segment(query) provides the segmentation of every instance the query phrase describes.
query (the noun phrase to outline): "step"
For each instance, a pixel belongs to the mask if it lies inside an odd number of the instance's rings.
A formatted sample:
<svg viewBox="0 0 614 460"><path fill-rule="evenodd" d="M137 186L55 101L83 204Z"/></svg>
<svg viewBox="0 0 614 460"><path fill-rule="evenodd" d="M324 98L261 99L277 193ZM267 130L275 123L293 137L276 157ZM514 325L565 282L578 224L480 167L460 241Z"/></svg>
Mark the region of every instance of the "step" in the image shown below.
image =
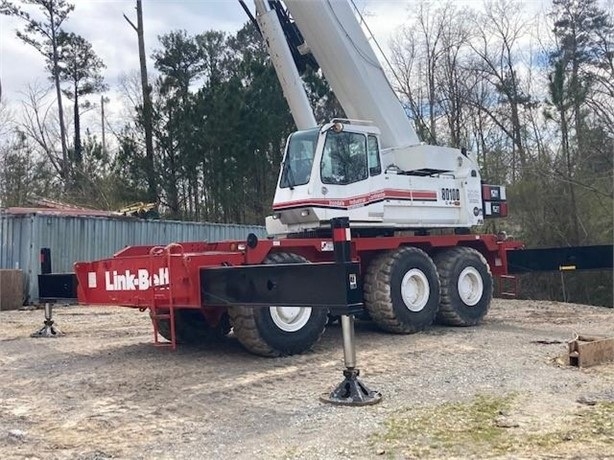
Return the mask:
<svg viewBox="0 0 614 460"><path fill-rule="evenodd" d="M150 316L151 318L156 320L163 319L170 319L172 315L168 314L151 314Z"/></svg>

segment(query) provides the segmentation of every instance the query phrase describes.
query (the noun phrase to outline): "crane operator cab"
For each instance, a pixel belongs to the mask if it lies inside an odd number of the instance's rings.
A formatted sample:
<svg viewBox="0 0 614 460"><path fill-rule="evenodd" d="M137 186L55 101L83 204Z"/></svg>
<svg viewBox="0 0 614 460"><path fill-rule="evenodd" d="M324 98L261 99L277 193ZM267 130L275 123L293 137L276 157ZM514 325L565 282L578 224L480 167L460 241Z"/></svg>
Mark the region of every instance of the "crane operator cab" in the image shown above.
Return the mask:
<svg viewBox="0 0 614 460"><path fill-rule="evenodd" d="M456 149L420 145L399 149L380 149L380 130L369 122L343 119L335 119L323 126L294 132L288 138L273 204L273 214L266 219L267 231L270 235L280 235L328 228L330 218L348 216L353 228L399 229L449 227L469 227L483 222L480 179L475 159Z"/></svg>
<svg viewBox="0 0 614 460"><path fill-rule="evenodd" d="M339 123L326 133L318 170L322 184L345 185L368 179L369 169L377 175L381 172L378 149L377 138L374 132L365 139L365 133L359 133L344 131ZM310 181L320 134L320 127L308 130L295 132L289 137L280 180L280 188L291 188L308 184Z"/></svg>
<svg viewBox="0 0 614 460"><path fill-rule="evenodd" d="M335 120L323 126L295 132L289 136L286 147L273 207L275 214L266 220L271 234L287 233L305 230L312 230L325 226L324 222L334 216L347 214L347 209L361 205L359 201L364 201L374 185L368 178L381 174L381 164L379 156L378 142L379 130L372 125L364 124L346 124ZM292 228L288 229L282 227L289 224ZM373 220L381 222L381 218Z"/></svg>

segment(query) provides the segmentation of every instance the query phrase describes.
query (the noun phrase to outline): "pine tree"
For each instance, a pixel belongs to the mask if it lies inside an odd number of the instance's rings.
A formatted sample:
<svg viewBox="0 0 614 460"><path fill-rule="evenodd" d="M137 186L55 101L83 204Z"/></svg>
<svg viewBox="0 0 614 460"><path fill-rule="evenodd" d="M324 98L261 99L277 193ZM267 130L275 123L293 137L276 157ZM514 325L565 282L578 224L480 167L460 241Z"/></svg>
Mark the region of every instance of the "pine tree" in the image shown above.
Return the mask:
<svg viewBox="0 0 614 460"><path fill-rule="evenodd" d="M75 7L65 0L22 0L27 5L37 6L42 14L42 19L37 19L28 12L7 0L3 0L0 4L0 14L17 17L26 23L23 31L18 31L17 36L25 43L31 46L44 56L47 66L55 85L59 115L60 133L62 152L62 178L67 184L70 170L69 166L68 151L66 141L66 132L60 83L59 66L59 38L62 24Z"/></svg>
<svg viewBox="0 0 614 460"><path fill-rule="evenodd" d="M83 163L80 118L80 97L100 92L106 89L101 72L105 66L101 59L97 56L89 42L82 37L73 33L62 32L58 35L59 63L59 72L60 80L70 84L62 92L73 102L74 134L74 148L70 164L72 176L72 185L77 185L80 181L79 177L83 169Z"/></svg>
<svg viewBox="0 0 614 460"><path fill-rule="evenodd" d="M576 188L578 164L589 154L588 149L590 142L588 136L590 132L586 101L590 94L594 79L594 69L599 67L605 58L602 54L598 45L600 34L612 26L606 13L598 7L596 0L553 0L553 8L551 15L554 21L554 33L557 43L557 48L551 52L550 57L553 68L549 84L550 102L556 112L562 139L561 147L564 171L559 173L566 183L569 197L569 214L571 221L571 243L577 244L581 242L578 201Z"/></svg>

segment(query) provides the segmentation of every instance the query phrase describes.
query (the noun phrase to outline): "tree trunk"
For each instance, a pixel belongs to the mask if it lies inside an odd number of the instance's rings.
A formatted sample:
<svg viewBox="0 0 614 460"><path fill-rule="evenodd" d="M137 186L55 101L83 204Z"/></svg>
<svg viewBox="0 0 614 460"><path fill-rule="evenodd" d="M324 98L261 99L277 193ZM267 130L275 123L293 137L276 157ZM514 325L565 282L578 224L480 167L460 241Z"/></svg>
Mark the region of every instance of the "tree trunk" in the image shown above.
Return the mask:
<svg viewBox="0 0 614 460"><path fill-rule="evenodd" d="M511 104L510 103L511 113L511 118L513 133L513 141L517 149L520 166L521 174L525 171L526 161L523 144L522 137L522 127L520 121L518 103L514 100L519 96L514 88L514 94L509 95Z"/></svg>
<svg viewBox="0 0 614 460"><path fill-rule="evenodd" d="M56 95L58 103L58 113L60 128L60 132L62 151L62 163L61 174L65 187L69 178L71 170L68 157L68 151L66 143L66 129L64 121L64 116L58 66L59 57L57 47L56 31L53 8L49 9L50 16L52 39L53 65L53 77L56 90Z"/></svg>
<svg viewBox="0 0 614 460"><path fill-rule="evenodd" d="M561 118L562 146L567 170L567 185L569 193L570 203L569 215L572 221L572 239L571 244L578 245L580 242L580 235L578 217L578 211L574 185L572 180L573 176L573 165L569 143L569 130L566 112L562 106L559 110Z"/></svg>
<svg viewBox="0 0 614 460"><path fill-rule="evenodd" d="M137 30L140 64L141 82L143 97L143 121L145 133L146 155L146 161L145 163L148 187L147 197L149 201L153 202L157 200L156 181L154 162L153 135L152 122L152 110L151 93L148 81L144 40L144 34L142 8L141 0L137 0Z"/></svg>
<svg viewBox="0 0 614 460"><path fill-rule="evenodd" d="M432 62L428 62L428 74L429 108L430 136L432 145L437 145L436 125L435 110L435 101L436 97L435 90L435 75L434 77L436 61L435 63L435 57L432 57Z"/></svg>
<svg viewBox="0 0 614 460"><path fill-rule="evenodd" d="M75 83L74 94L74 131L74 165L76 168L76 177L81 173L83 160L82 157L82 149L80 133L80 118L78 100L77 86Z"/></svg>

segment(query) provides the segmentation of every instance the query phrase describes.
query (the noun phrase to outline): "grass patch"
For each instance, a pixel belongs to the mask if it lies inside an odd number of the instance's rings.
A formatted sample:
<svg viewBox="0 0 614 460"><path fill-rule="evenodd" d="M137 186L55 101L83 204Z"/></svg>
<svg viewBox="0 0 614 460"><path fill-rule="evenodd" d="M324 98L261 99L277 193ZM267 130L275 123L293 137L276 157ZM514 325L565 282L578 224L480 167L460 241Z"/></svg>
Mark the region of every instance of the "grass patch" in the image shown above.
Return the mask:
<svg viewBox="0 0 614 460"><path fill-rule="evenodd" d="M392 417L386 422L385 431L373 437L372 441L379 445L383 445L386 450L402 451L404 455L419 456L444 452L457 455L471 455L486 451L495 452L504 452L511 444L505 428L498 427L495 422L497 418L510 409L515 396L498 397L481 395L468 403L448 403L432 408L420 408L413 410L406 410Z"/></svg>
<svg viewBox="0 0 614 460"><path fill-rule="evenodd" d="M513 413L522 408L522 401L516 394L501 397L481 395L466 403L448 403L433 407L425 407L401 410L387 420L383 430L370 438L371 445L378 450L383 450L390 458L405 457L480 457L510 454L526 454L537 455L568 451L572 444L574 452L612 452L614 445L614 402L600 403L594 406L581 409L576 412L557 414L560 423L550 429L542 427L540 432L539 414L523 419L519 426L506 427L500 423L502 418L514 420Z"/></svg>
<svg viewBox="0 0 614 460"><path fill-rule="evenodd" d="M614 402L601 402L592 407L580 410L574 414L572 421L565 429L561 429L549 432L533 434L526 437L525 443L531 447L538 447L544 449L550 449L559 447L570 442L580 443L588 448L593 447L610 446L609 451L611 451L614 445Z"/></svg>

